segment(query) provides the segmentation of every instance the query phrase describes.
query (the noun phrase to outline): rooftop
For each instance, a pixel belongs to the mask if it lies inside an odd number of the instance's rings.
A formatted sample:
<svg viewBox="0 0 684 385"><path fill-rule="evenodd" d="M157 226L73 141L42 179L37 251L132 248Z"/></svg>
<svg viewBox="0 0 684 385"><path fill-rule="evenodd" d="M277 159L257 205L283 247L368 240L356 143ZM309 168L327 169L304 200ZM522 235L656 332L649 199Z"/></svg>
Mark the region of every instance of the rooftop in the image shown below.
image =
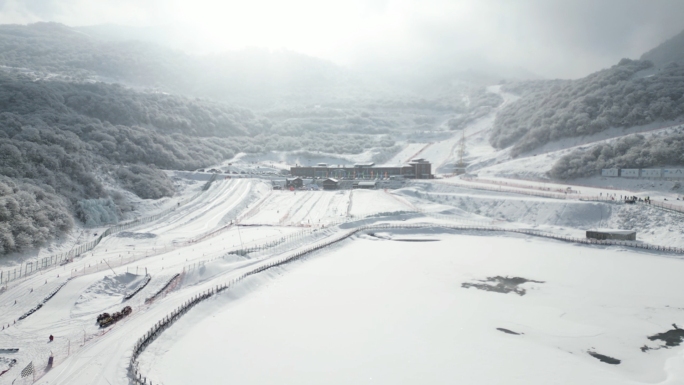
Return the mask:
<svg viewBox="0 0 684 385"><path fill-rule="evenodd" d="M610 229L592 229L587 231L592 231L602 233L618 234L623 235L632 234L637 232L634 230L630 230Z"/></svg>
<svg viewBox="0 0 684 385"><path fill-rule="evenodd" d="M411 160L410 159L409 163L428 163L430 162L423 158L415 158Z"/></svg>

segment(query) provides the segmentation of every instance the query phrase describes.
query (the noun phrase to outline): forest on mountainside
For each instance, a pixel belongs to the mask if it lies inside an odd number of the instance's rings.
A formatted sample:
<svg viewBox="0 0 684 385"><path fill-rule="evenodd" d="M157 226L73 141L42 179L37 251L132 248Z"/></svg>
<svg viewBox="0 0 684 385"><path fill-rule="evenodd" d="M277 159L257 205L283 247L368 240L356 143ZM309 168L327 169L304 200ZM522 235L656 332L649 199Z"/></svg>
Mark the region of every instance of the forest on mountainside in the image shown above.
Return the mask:
<svg viewBox="0 0 684 385"><path fill-rule="evenodd" d="M552 81L546 84L539 82L518 86L524 95L516 102L507 106L497 115L490 141L495 148L510 148L513 157L535 150L547 143L567 137L585 136L598 133L612 127L631 127L655 122L672 120L684 116L684 66L673 63L662 69L654 69L652 62L623 59L619 64L581 79L572 81Z"/></svg>
<svg viewBox="0 0 684 385"><path fill-rule="evenodd" d="M684 130L680 129L676 132L669 134L661 134L648 137L639 134L627 136L608 143L600 143L586 149L576 150L558 160L549 172L549 176L563 180L596 175L604 168L644 168L673 165L684 165Z"/></svg>

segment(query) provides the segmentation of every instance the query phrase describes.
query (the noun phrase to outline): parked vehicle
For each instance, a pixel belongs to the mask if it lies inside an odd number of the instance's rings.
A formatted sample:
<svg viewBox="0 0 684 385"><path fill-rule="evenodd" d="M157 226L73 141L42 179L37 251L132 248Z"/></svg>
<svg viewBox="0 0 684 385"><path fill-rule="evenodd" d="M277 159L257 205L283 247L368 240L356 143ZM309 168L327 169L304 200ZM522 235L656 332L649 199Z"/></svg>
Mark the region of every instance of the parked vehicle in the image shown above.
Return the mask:
<svg viewBox="0 0 684 385"><path fill-rule="evenodd" d="M112 314L106 312L100 314L97 318L97 322L102 329L113 324L132 313L132 308L129 306L125 306L120 312L116 312Z"/></svg>

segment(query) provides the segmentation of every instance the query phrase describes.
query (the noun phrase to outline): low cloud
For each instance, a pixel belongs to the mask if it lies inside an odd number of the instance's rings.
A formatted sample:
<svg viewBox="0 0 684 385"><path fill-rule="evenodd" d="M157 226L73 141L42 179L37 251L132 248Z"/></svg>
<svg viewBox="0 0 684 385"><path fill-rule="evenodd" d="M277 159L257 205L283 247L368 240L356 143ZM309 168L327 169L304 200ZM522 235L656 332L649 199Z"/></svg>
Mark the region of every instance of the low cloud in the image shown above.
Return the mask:
<svg viewBox="0 0 684 385"><path fill-rule="evenodd" d="M340 64L378 71L386 69L400 73L459 71L474 69L522 68L545 77L576 78L614 64L622 57L637 58L643 53L684 29L684 2L680 0L647 1L633 0L513 0L375 0L371 1L351 0L334 4L308 0L279 1L275 0L256 0L251 2L196 0L97 0L0 0L0 23L27 23L39 21L55 21L74 26L109 24L178 29L175 34L193 35L193 50L216 51L252 46L287 49L334 61Z"/></svg>

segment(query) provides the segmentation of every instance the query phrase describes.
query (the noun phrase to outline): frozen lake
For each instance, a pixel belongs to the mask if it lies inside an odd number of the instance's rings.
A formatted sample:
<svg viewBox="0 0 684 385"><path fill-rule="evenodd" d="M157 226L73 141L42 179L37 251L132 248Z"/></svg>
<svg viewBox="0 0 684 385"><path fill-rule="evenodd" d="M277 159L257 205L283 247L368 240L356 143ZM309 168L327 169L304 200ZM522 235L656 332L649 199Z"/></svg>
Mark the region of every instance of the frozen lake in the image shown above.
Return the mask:
<svg viewBox="0 0 684 385"><path fill-rule="evenodd" d="M672 364L684 361L681 347L662 348L666 342L646 338L669 331L676 336L673 322L684 328L684 261L619 249L600 249L530 238L436 232L394 233L358 236L304 260L253 277L227 293L198 305L150 346L141 357L141 367L156 384L229 384L588 384L681 383L684 374L671 371Z"/></svg>

